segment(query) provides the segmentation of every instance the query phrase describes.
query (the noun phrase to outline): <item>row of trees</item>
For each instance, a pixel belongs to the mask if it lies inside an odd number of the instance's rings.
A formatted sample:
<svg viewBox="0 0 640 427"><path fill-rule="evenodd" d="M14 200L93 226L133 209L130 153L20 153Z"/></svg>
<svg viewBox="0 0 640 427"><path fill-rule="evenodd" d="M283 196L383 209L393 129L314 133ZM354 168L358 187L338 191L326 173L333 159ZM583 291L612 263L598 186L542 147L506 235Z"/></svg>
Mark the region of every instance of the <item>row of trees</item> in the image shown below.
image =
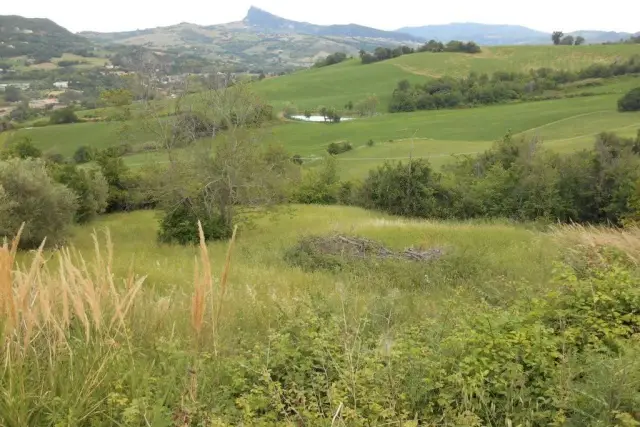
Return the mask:
<svg viewBox="0 0 640 427"><path fill-rule="evenodd" d="M348 58L346 53L342 52L339 52L329 55L325 58L317 61L314 66L319 68L336 64L340 63L344 61Z"/></svg>
<svg viewBox="0 0 640 427"><path fill-rule="evenodd" d="M418 52L454 52L474 54L481 52L480 46L473 42L464 42L453 40L446 44L431 39L430 41L421 46L417 50L408 46L401 46L394 48L379 47L375 49L373 53L368 53L362 49L359 53L362 64L368 64L382 61Z"/></svg>
<svg viewBox="0 0 640 427"><path fill-rule="evenodd" d="M619 225L640 221L640 132L636 139L621 138L613 134L603 133L597 137L593 150L564 155L545 150L541 142L535 138L517 140L508 135L491 149L475 157L464 156L440 173L435 172L425 160L418 159L405 163L387 164L370 173L355 197L356 203L368 208L376 209L397 215L430 218L507 218L526 221L537 220L586 223L602 223Z"/></svg>
<svg viewBox="0 0 640 427"><path fill-rule="evenodd" d="M532 70L528 73L502 72L496 72L491 75L471 73L465 78L444 77L432 80L424 84L418 84L413 86L406 80L401 81L393 92L392 99L389 107L391 112L405 112L409 111L451 108L467 106L493 104L515 100L540 98L547 90L563 90L563 85L589 79L640 73L640 57L636 56L625 61L607 65L601 64L595 64L577 72L544 68Z"/></svg>
<svg viewBox="0 0 640 427"><path fill-rule="evenodd" d="M585 37L579 36L566 35L561 31L556 31L552 33L551 39L552 39L554 45L574 45L578 46L586 43Z"/></svg>

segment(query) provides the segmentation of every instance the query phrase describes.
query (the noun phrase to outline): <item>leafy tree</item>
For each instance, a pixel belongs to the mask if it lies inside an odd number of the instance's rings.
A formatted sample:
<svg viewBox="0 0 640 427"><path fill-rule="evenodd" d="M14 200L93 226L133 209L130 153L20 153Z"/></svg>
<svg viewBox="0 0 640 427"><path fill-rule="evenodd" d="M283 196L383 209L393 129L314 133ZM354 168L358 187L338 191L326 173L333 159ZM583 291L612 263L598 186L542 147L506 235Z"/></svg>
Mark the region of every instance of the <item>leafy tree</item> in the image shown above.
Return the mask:
<svg viewBox="0 0 640 427"><path fill-rule="evenodd" d="M7 86L5 89L4 96L4 100L7 102L18 102L22 100L23 96L22 97L22 92L18 87L12 86Z"/></svg>
<svg viewBox="0 0 640 427"><path fill-rule="evenodd" d="M55 181L65 185L69 188L77 195L78 207L75 216L76 223L84 223L89 221L105 211L107 207L107 199L109 195L109 186L105 178L99 170L78 168L76 165L60 165L52 167L52 175Z"/></svg>
<svg viewBox="0 0 640 427"><path fill-rule="evenodd" d="M54 182L47 172L45 162L40 159L22 159L15 158L0 162L0 209L0 238L12 238L24 221L25 227L19 245L24 248L36 248L46 239L47 245L51 246L63 243L68 236L73 221L77 206L76 195L64 185Z"/></svg>
<svg viewBox="0 0 640 427"><path fill-rule="evenodd" d="M100 99L103 104L107 106L117 107L121 107L130 105L133 101L133 93L127 89L121 88L119 89L115 89L105 90L100 93Z"/></svg>
<svg viewBox="0 0 640 427"><path fill-rule="evenodd" d="M372 116L376 113L379 102L378 98L374 95L371 95L366 98L358 102L354 107L360 116Z"/></svg>
<svg viewBox="0 0 640 427"><path fill-rule="evenodd" d="M640 111L640 87L633 89L624 95L618 102L618 110L621 112Z"/></svg>
<svg viewBox="0 0 640 427"><path fill-rule="evenodd" d="M75 123L79 121L79 119L74 111L73 107L68 107L53 111L50 118L50 123L55 125L60 124L66 124Z"/></svg>
<svg viewBox="0 0 640 427"><path fill-rule="evenodd" d="M310 119L312 115L312 111L308 109L307 108L304 112L304 116L308 119Z"/></svg>
<svg viewBox="0 0 640 427"><path fill-rule="evenodd" d="M558 45L560 44L563 37L564 37L564 33L561 31L554 31L551 37L554 45Z"/></svg>
<svg viewBox="0 0 640 427"><path fill-rule="evenodd" d="M577 36L574 43L576 46L581 45L582 45L586 42L585 38L581 36Z"/></svg>
<svg viewBox="0 0 640 427"><path fill-rule="evenodd" d="M570 35L566 35L568 36L563 37L561 41L560 42L561 45L573 45L575 41L574 37Z"/></svg>
<svg viewBox="0 0 640 427"><path fill-rule="evenodd" d="M329 145L327 149L327 152L332 155L337 155L345 152L350 151L354 148L352 146L348 141L345 141L341 142L334 142Z"/></svg>

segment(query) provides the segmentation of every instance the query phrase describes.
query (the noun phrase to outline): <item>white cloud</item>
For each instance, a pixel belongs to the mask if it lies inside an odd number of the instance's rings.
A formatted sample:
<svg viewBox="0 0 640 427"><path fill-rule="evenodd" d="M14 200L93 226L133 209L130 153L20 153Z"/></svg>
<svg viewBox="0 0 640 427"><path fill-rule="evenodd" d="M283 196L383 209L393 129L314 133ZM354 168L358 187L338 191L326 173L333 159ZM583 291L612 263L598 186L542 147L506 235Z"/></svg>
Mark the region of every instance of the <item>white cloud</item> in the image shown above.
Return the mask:
<svg viewBox="0 0 640 427"><path fill-rule="evenodd" d="M190 22L206 25L242 20L251 3L284 18L321 24L354 23L390 30L405 26L417 26L455 22L475 22L501 24L518 24L545 31L590 29L633 32L640 31L640 2L636 0L619 0L606 5L573 0L538 0L534 2L525 2L514 0L460 0L454 3L449 1L397 0L390 2L373 2L369 0L324 0L315 2L283 0L236 0L232 2L192 0L182 0L178 2L163 2L148 0L111 0L107 2L88 3L84 0L63 0L55 2L48 0L34 0L16 1L2 0L3 4L0 13L49 18L73 31L122 31L176 24L180 22Z"/></svg>

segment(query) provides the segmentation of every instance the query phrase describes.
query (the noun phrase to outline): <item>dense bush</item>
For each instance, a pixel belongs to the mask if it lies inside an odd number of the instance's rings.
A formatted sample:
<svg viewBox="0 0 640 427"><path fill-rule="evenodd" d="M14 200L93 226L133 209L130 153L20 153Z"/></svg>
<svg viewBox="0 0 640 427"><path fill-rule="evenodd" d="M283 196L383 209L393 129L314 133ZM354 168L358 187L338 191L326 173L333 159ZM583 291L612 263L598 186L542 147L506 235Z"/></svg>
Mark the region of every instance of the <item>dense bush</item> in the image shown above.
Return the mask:
<svg viewBox="0 0 640 427"><path fill-rule="evenodd" d="M6 159L14 157L23 159L30 158L40 158L42 155L42 151L35 146L30 138L26 137L22 138L19 138L6 144L0 152L0 159Z"/></svg>
<svg viewBox="0 0 640 427"><path fill-rule="evenodd" d="M198 220L200 221L205 239L206 241L227 239L231 237L232 231L231 227L225 222L223 218L215 213L206 212L202 209L203 203L193 204L186 200L171 211L166 212L160 222L160 227L158 233L158 240L163 243L175 243L183 245L192 244L198 244L199 240Z"/></svg>
<svg viewBox="0 0 640 427"><path fill-rule="evenodd" d="M452 108L463 106L485 105L520 100L544 99L545 91L559 91L571 88L573 83L584 81L592 84L594 79L640 73L640 57L633 57L626 61L609 64L595 64L577 72L542 68L525 73L497 71L492 75L471 73L465 78L443 77L412 86L407 80L400 81L392 96L392 100L389 108L390 112L402 112Z"/></svg>
<svg viewBox="0 0 640 427"><path fill-rule="evenodd" d="M66 237L73 222L77 207L77 196L65 186L54 182L47 172L44 161L37 159L22 159L14 158L4 161L0 161L0 197L2 201L0 209L0 240L4 237L12 238L24 221L25 227L20 243L23 248L34 248L39 246L46 237L48 245L55 245L63 242Z"/></svg>
<svg viewBox="0 0 640 427"><path fill-rule="evenodd" d="M362 185L360 199L365 207L379 209L397 215L416 217L440 217L446 215L443 210L447 208L449 196L441 183L441 176L433 171L426 160L420 159L408 163L386 164L376 170L371 171L368 177Z"/></svg>
<svg viewBox="0 0 640 427"><path fill-rule="evenodd" d="M628 218L635 218L637 211L634 202L636 184L640 179L640 134L636 140L620 138L612 134L603 133L597 137L593 150L561 155L545 150L539 140L514 140L510 135L486 152L474 157L466 156L446 167L442 176L434 173L422 159L395 165L387 164L372 172L362 185L358 204L398 215L444 218L475 218L482 217L571 222L620 224Z"/></svg>
<svg viewBox="0 0 640 427"><path fill-rule="evenodd" d="M350 142L346 141L341 141L343 142L334 142L328 145L327 152L332 155L336 155L344 153L352 150L353 148Z"/></svg>
<svg viewBox="0 0 640 427"><path fill-rule="evenodd" d="M107 200L109 193L109 187L107 181L99 170L78 168L74 165L53 165L51 168L53 178L58 182L65 185L75 193L77 197L78 207L75 216L75 220L80 223L84 223L89 221L105 211L107 207Z"/></svg>
<svg viewBox="0 0 640 427"><path fill-rule="evenodd" d="M82 164L90 162L93 158L93 153L90 147L84 145L77 148L73 156L74 162L78 164Z"/></svg>
<svg viewBox="0 0 640 427"><path fill-rule="evenodd" d="M618 110L622 112L631 111L640 111L640 87L632 90L625 94L618 102Z"/></svg>
<svg viewBox="0 0 640 427"><path fill-rule="evenodd" d="M301 183L296 187L292 198L294 202L308 204L333 204L338 202L338 198L340 187L340 183L337 168L337 160L330 156L325 159L321 165L315 168L308 170L304 176Z"/></svg>
<svg viewBox="0 0 640 427"><path fill-rule="evenodd" d="M68 107L53 111L51 114L50 120L51 124L66 124L75 123L79 121L79 119L74 111L73 107Z"/></svg>
<svg viewBox="0 0 640 427"><path fill-rule="evenodd" d="M121 148L114 147L98 153L95 157L95 160L98 165L103 176L106 180L108 185L108 192L106 212L126 211L151 207L155 202L140 191L140 178L130 171L124 162L121 157Z"/></svg>

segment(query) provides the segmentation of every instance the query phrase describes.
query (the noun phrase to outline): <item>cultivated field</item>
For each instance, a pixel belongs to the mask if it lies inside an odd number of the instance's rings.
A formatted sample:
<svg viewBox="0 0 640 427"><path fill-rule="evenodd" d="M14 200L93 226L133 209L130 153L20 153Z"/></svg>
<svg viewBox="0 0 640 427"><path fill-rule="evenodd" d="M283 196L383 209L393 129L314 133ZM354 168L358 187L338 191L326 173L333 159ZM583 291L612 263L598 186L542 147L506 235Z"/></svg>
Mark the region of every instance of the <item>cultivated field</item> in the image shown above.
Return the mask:
<svg viewBox="0 0 640 427"><path fill-rule="evenodd" d="M278 106L290 101L300 108L315 108L320 105L341 107L350 101L356 102L372 94L377 95L381 102L379 111L386 112L391 95L398 82L403 79L407 79L412 83L424 82L429 78L447 76L461 77L472 71L491 74L496 71L526 72L531 69L545 67L559 69L579 70L595 63L610 63L627 58L638 53L638 48L633 45L595 45L591 46L530 46L508 47L483 47L483 52L476 55L453 53L418 53L363 66L358 59L332 66L309 70L278 78L265 80L256 86L256 90Z"/></svg>

